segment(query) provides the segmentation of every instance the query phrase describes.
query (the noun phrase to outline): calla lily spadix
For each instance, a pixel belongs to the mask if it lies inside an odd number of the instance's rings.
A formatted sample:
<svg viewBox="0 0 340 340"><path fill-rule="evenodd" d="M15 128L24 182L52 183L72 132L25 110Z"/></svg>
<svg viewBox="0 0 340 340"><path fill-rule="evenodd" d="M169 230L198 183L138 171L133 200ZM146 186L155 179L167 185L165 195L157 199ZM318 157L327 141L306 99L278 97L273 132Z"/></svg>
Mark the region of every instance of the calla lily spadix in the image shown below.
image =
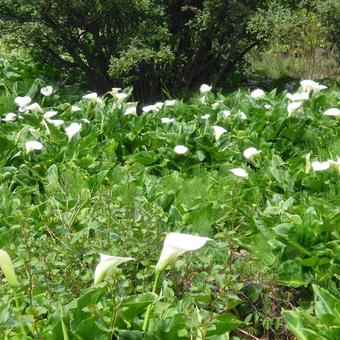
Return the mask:
<svg viewBox="0 0 340 340"><path fill-rule="evenodd" d="M259 100L257 99L262 99L264 98L266 94L265 93L262 89L255 89L255 90L251 92L250 96L253 98Z"/></svg>
<svg viewBox="0 0 340 340"><path fill-rule="evenodd" d="M223 134L227 132L227 130L225 128L218 126L215 125L213 126L212 127L214 131L215 136L215 140L218 141Z"/></svg>
<svg viewBox="0 0 340 340"><path fill-rule="evenodd" d="M79 123L72 123L71 125L66 128L65 127L65 132L69 139L69 140L81 130L82 125Z"/></svg>
<svg viewBox="0 0 340 340"><path fill-rule="evenodd" d="M18 286L19 284L15 273L14 268L12 261L10 257L6 251L0 249L0 267L4 274L8 282L11 286Z"/></svg>
<svg viewBox="0 0 340 340"><path fill-rule="evenodd" d="M200 91L201 93L205 93L209 92L212 88L213 87L206 84L202 84L200 87Z"/></svg>
<svg viewBox="0 0 340 340"><path fill-rule="evenodd" d="M161 272L170 264L176 260L176 258L186 252L196 250L204 246L206 242L212 240L207 237L196 236L188 234L176 233L170 233L165 237L163 248L160 257L156 266L156 272Z"/></svg>
<svg viewBox="0 0 340 340"><path fill-rule="evenodd" d="M52 95L51 94L53 93L53 87L49 85L48 86L41 88L40 93L41 91L42 96L43 95L47 97Z"/></svg>
<svg viewBox="0 0 340 340"><path fill-rule="evenodd" d="M331 108L327 110L323 113L323 115L328 116L333 116L337 117L340 116L340 110L337 108Z"/></svg>
<svg viewBox="0 0 340 340"><path fill-rule="evenodd" d="M108 272L108 271L122 263L129 261L134 260L134 258L128 257L118 257L100 253L100 261L98 265L96 266L94 278L94 284L96 284L104 280L105 277Z"/></svg>
<svg viewBox="0 0 340 340"><path fill-rule="evenodd" d="M25 144L26 151L27 153L37 150L42 150L43 146L43 144L37 141L27 141Z"/></svg>
<svg viewBox="0 0 340 340"><path fill-rule="evenodd" d="M186 146L182 145L178 145L174 148L174 152L181 155L186 153L188 150L188 148Z"/></svg>
<svg viewBox="0 0 340 340"><path fill-rule="evenodd" d="M248 175L248 173L242 168L235 168L230 170L235 176L242 177L247 177Z"/></svg>

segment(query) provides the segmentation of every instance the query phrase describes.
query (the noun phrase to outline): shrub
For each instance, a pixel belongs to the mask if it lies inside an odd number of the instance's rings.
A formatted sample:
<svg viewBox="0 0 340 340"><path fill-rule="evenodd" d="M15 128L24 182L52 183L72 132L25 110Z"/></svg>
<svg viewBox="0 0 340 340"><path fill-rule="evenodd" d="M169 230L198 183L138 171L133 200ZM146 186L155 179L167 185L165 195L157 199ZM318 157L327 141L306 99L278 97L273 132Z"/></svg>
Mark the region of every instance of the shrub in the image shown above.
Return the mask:
<svg viewBox="0 0 340 340"><path fill-rule="evenodd" d="M182 1L142 0L131 0L127 6L125 1L56 0L52 1L38 0L1 0L0 9L2 21L7 33L16 43L26 46L39 62L61 65L69 70L80 69L94 88L100 91L108 90L113 85L117 86L133 85L135 97L143 100L159 96L163 91L176 95L184 90L193 88L205 82L221 85L225 77L241 65L245 55L251 48L260 43L256 35L247 30L247 24L256 11L265 1L186 0Z"/></svg>

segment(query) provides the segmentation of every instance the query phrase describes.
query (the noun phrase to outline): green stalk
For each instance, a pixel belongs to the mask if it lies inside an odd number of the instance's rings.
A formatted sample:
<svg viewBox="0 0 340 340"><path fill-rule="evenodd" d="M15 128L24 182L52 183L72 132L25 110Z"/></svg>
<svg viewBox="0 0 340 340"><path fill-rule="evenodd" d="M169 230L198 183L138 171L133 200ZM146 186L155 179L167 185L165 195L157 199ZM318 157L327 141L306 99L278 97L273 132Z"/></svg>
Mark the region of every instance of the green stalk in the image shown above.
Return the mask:
<svg viewBox="0 0 340 340"><path fill-rule="evenodd" d="M152 306L152 304L150 304L147 309L146 313L145 314L143 326L142 330L145 332L146 332L148 328L149 322ZM152 293L156 293L157 288L159 279L161 272L156 272L156 275L153 286Z"/></svg>
<svg viewBox="0 0 340 340"><path fill-rule="evenodd" d="M20 328L22 335L25 335L24 323L23 320L22 315L20 311L19 301L18 300L17 294L17 290L14 286L13 290L14 294L14 298L16 307L16 313L19 321L20 327Z"/></svg>

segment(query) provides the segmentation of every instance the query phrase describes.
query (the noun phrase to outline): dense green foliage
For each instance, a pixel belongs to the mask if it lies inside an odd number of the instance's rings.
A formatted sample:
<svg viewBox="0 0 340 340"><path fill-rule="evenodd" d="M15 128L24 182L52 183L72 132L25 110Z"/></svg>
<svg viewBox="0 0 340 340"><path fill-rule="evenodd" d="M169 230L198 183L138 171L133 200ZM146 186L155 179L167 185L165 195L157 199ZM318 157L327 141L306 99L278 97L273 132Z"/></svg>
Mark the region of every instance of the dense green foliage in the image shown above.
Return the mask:
<svg viewBox="0 0 340 340"><path fill-rule="evenodd" d="M256 99L244 90L226 94L207 92L186 102L180 100L164 102L144 110L130 101L131 89L111 91L101 98L81 99L57 84L49 97L39 93L45 84L42 79L30 80L29 65L13 68L1 59L0 120L0 248L11 254L20 285L13 289L1 275L0 333L7 339L21 338L66 339L105 339L109 338L142 339L143 316L148 305L152 305L148 339L228 339L252 335L282 339L288 334L281 315L281 307L288 327L299 339L332 339L338 334L340 249L339 220L339 118L322 114L330 107L339 107L340 91L335 87L311 94L298 110L287 112L289 100L284 92L271 91ZM164 237L171 230L211 237L212 241L199 251L184 255L161 277L160 296L150 293L154 272ZM100 252L120 256L130 256L136 259L119 267L101 283L93 286L94 271ZM21 113L14 101L16 97L28 94L41 105ZM76 121L82 129L69 139L66 128ZM242 154L248 147L255 147L262 152L247 160ZM324 171L316 171L312 162L332 160ZM28 150L27 141L38 141L43 145L41 150ZM185 145L189 151L181 155L173 151L176 145ZM239 178L231 170L240 167L249 175ZM220 138L215 137L213 125L225 128ZM42 116L52 110L58 113L51 119ZM15 113L12 119L4 120L9 111ZM313 291L316 302L313 309Z"/></svg>

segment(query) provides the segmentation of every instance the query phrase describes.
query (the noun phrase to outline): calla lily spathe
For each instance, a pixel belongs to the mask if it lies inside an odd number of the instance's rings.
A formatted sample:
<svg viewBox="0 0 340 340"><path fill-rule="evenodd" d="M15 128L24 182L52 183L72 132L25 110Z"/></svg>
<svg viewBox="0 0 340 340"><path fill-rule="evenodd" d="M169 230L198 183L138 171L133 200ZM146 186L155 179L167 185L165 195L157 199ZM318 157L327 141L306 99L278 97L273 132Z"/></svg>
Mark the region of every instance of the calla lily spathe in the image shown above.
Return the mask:
<svg viewBox="0 0 340 340"><path fill-rule="evenodd" d="M207 237L196 236L188 234L178 233L170 233L165 237L163 248L160 257L156 266L156 272L161 272L170 264L175 261L175 259L184 253L190 251L196 250L204 246L206 242L212 240Z"/></svg>
<svg viewBox="0 0 340 340"><path fill-rule="evenodd" d="M15 273L14 268L12 261L10 257L6 251L0 249L0 267L4 274L8 282L11 286L18 286L19 284Z"/></svg>
<svg viewBox="0 0 340 340"><path fill-rule="evenodd" d="M81 130L82 126L80 123L72 123L71 125L66 128L65 127L65 132L69 139L69 140Z"/></svg>
<svg viewBox="0 0 340 340"><path fill-rule="evenodd" d="M186 153L188 150L188 148L186 146L182 145L178 145L174 148L174 152L181 155Z"/></svg>
<svg viewBox="0 0 340 340"><path fill-rule="evenodd" d="M43 146L43 144L38 141L27 141L25 144L26 151L27 153L37 150L42 150Z"/></svg>
<svg viewBox="0 0 340 340"><path fill-rule="evenodd" d="M324 171L330 168L331 164L329 161L320 162L318 161L313 161L312 163L311 161L311 166L314 171Z"/></svg>
<svg viewBox="0 0 340 340"><path fill-rule="evenodd" d="M43 116L45 119L49 119L57 115L59 113L56 111L49 111L45 112Z"/></svg>
<svg viewBox="0 0 340 340"><path fill-rule="evenodd" d="M11 112L10 112L6 114L4 118L1 119L2 121L9 122L16 120L17 116L15 113Z"/></svg>
<svg viewBox="0 0 340 340"><path fill-rule="evenodd" d="M248 148L243 151L243 155L246 159L250 159L251 157L256 155L262 152L262 151L255 148L255 147L252 147Z"/></svg>
<svg viewBox="0 0 340 340"><path fill-rule="evenodd" d="M337 108L331 108L327 110L322 114L326 116L330 116L339 117L340 115L340 110Z"/></svg>
<svg viewBox="0 0 340 340"><path fill-rule="evenodd" d="M202 84L200 87L200 92L202 93L206 93L210 91L211 91L212 88L213 87L206 84Z"/></svg>
<svg viewBox="0 0 340 340"><path fill-rule="evenodd" d="M289 117L302 106L303 103L301 102L291 102L293 103L289 103L287 107L288 114L288 118Z"/></svg>
<svg viewBox="0 0 340 340"><path fill-rule="evenodd" d="M215 140L218 141L223 134L227 132L227 130L225 128L218 126L215 125L213 126L212 127L214 131L215 136Z"/></svg>
<svg viewBox="0 0 340 340"><path fill-rule="evenodd" d="M303 80L299 82L304 92L311 93L316 93L322 90L327 89L327 86L320 84L319 83L312 80Z"/></svg>
<svg viewBox="0 0 340 340"><path fill-rule="evenodd" d="M30 96L19 96L14 99L16 100L14 100L17 105L22 108L30 104L32 100Z"/></svg>
<svg viewBox="0 0 340 340"><path fill-rule="evenodd" d="M137 112L136 107L130 107L126 109L124 113L125 116L132 115L136 116L137 114Z"/></svg>
<svg viewBox="0 0 340 340"><path fill-rule="evenodd" d="M290 94L292 93L287 93L286 97L291 101L296 102L294 101L299 101L308 100L309 98L309 93L307 92L300 92L302 93L298 93Z"/></svg>
<svg viewBox="0 0 340 340"><path fill-rule="evenodd" d="M105 277L109 270L113 268L118 266L120 264L129 261L134 260L134 258L128 257L118 257L100 253L100 261L98 265L96 266L94 278L94 284L96 284L104 280Z"/></svg>
<svg viewBox="0 0 340 340"><path fill-rule="evenodd" d="M169 124L176 121L175 120L174 118L163 117L162 119L161 117L161 122L164 124Z"/></svg>
<svg viewBox="0 0 340 340"><path fill-rule="evenodd" d="M248 173L242 168L235 168L230 170L235 176L240 177L248 177Z"/></svg>
<svg viewBox="0 0 340 340"><path fill-rule="evenodd" d="M22 106L19 110L19 111L26 112L31 111L29 112L35 113L42 112L42 110L41 106L37 103L33 103L27 106L23 107Z"/></svg>
<svg viewBox="0 0 340 340"><path fill-rule="evenodd" d="M43 95L47 97L52 95L51 94L53 93L53 87L49 85L48 86L41 88L40 93L41 91L42 96Z"/></svg>
<svg viewBox="0 0 340 340"><path fill-rule="evenodd" d="M258 99L262 99L264 98L266 94L265 93L262 89L255 89L255 90L251 92L250 96L255 99L258 100Z"/></svg>

